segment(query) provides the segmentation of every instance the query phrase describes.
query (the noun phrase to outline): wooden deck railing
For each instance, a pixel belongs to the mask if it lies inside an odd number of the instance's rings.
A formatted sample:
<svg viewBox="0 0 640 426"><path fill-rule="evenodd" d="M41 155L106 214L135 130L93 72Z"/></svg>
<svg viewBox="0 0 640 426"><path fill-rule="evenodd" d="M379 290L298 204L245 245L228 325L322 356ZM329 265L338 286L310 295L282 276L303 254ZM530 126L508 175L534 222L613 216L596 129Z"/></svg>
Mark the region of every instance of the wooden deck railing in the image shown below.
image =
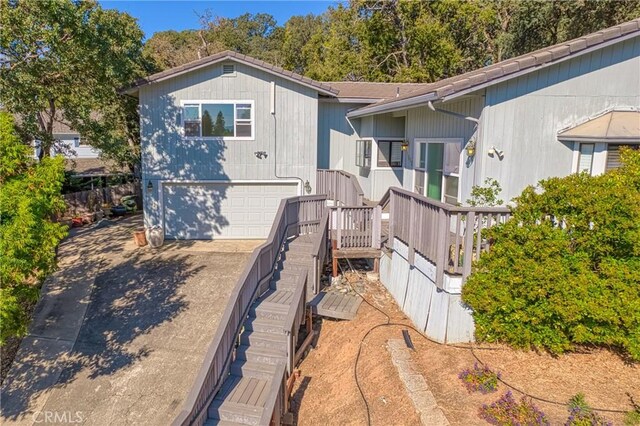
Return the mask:
<svg viewBox="0 0 640 426"><path fill-rule="evenodd" d="M489 249L489 243L482 238L483 231L497 223L507 221L511 211L505 207L458 207L439 202L400 188L391 187L380 202L380 206L389 203L389 244L393 245L394 237L407 244L410 265L415 265L415 254L418 253L436 266L436 285L442 287L445 271L452 274L460 274L464 282L471 272L472 262L480 257L481 253Z"/></svg>
<svg viewBox="0 0 640 426"><path fill-rule="evenodd" d="M381 249L381 206L377 206L345 207L335 207L331 208L331 220L332 238L336 240L337 249Z"/></svg>
<svg viewBox="0 0 640 426"><path fill-rule="evenodd" d="M326 194L328 199L333 200L337 205L348 206L360 206L364 205L364 193L356 177L350 173L340 170L335 170L317 169L316 190L316 194Z"/></svg>
<svg viewBox="0 0 640 426"><path fill-rule="evenodd" d="M213 340L205 356L202 367L186 400L183 409L174 421L173 425L203 425L207 417L207 409L229 373L230 366L234 359L236 342L250 307L256 298L266 291L275 269L275 264L286 239L298 235L319 232L326 207L326 197L317 195L294 197L282 200L269 235L266 242L255 249L241 277L234 288Z"/></svg>

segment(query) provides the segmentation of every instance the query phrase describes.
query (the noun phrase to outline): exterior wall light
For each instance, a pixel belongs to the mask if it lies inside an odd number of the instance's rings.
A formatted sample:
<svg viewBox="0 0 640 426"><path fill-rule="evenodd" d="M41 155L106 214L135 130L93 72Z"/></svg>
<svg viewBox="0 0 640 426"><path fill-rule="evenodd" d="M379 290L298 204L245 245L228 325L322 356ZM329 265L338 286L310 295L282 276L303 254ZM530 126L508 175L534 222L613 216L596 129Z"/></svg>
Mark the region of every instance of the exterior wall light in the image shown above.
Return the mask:
<svg viewBox="0 0 640 426"><path fill-rule="evenodd" d="M407 151L409 146L409 143L407 141L403 141L402 145L401 146L401 150L403 151Z"/></svg>
<svg viewBox="0 0 640 426"><path fill-rule="evenodd" d="M495 147L496 146L492 146L487 152L490 157L492 157L496 156L501 160L503 159L504 155L504 151Z"/></svg>
<svg viewBox="0 0 640 426"><path fill-rule="evenodd" d="M471 139L466 146L465 149L468 157L473 157L475 156L476 148L476 141L475 139Z"/></svg>
<svg viewBox="0 0 640 426"><path fill-rule="evenodd" d="M151 193L153 190L153 184L151 180L149 180L147 185L146 188L148 193Z"/></svg>
<svg viewBox="0 0 640 426"><path fill-rule="evenodd" d="M311 194L312 190L311 186L308 180L304 182L304 189L307 194Z"/></svg>

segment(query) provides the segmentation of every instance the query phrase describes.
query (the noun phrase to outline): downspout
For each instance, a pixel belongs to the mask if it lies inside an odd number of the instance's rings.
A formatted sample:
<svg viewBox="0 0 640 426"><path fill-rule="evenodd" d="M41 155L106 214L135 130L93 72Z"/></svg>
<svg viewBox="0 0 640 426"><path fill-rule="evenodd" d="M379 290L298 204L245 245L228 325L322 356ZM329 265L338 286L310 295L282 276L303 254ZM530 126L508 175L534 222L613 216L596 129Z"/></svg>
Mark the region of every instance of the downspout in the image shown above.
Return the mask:
<svg viewBox="0 0 640 426"><path fill-rule="evenodd" d="M299 195L304 195L307 185L310 189L310 187L307 180L306 185L302 178L297 176L279 176L277 170L277 121L275 105L276 93L276 86L275 81L271 81L271 107L270 112L273 118L274 128L274 176L278 179L297 179L300 183L300 188L301 194Z"/></svg>

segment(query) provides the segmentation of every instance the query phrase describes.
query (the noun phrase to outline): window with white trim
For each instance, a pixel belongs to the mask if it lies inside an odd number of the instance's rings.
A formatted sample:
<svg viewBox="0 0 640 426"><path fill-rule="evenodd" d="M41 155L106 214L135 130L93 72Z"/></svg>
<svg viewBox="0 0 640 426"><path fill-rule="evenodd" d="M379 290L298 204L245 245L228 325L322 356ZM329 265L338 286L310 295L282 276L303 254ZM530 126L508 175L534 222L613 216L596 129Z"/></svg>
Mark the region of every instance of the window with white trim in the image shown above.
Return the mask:
<svg viewBox="0 0 640 426"><path fill-rule="evenodd" d="M591 143L581 143L579 148L578 173L587 172L588 174L592 174L593 160L595 144Z"/></svg>
<svg viewBox="0 0 640 426"><path fill-rule="evenodd" d="M182 108L184 137L199 138L248 139L254 139L254 101L213 101L191 101L184 102Z"/></svg>
<svg viewBox="0 0 640 426"><path fill-rule="evenodd" d="M377 167L402 167L403 152L402 147L405 141L378 141L378 154Z"/></svg>
<svg viewBox="0 0 640 426"><path fill-rule="evenodd" d="M371 140L356 140L356 166L363 168L371 168Z"/></svg>

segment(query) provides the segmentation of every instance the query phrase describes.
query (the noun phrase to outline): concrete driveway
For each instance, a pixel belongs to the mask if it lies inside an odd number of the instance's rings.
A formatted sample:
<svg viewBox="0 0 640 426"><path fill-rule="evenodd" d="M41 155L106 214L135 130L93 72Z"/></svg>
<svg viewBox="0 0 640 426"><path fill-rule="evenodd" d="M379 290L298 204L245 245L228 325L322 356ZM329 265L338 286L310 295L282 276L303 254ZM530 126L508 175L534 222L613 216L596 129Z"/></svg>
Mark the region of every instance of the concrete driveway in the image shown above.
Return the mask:
<svg viewBox="0 0 640 426"><path fill-rule="evenodd" d="M2 388L2 424L72 423L96 425L169 424L178 413L200 367L233 287L243 270L251 252L261 241L171 243L158 250L134 248L131 231L141 226L141 216L78 232L63 243L59 251L59 270L46 280L29 334L23 341Z"/></svg>

